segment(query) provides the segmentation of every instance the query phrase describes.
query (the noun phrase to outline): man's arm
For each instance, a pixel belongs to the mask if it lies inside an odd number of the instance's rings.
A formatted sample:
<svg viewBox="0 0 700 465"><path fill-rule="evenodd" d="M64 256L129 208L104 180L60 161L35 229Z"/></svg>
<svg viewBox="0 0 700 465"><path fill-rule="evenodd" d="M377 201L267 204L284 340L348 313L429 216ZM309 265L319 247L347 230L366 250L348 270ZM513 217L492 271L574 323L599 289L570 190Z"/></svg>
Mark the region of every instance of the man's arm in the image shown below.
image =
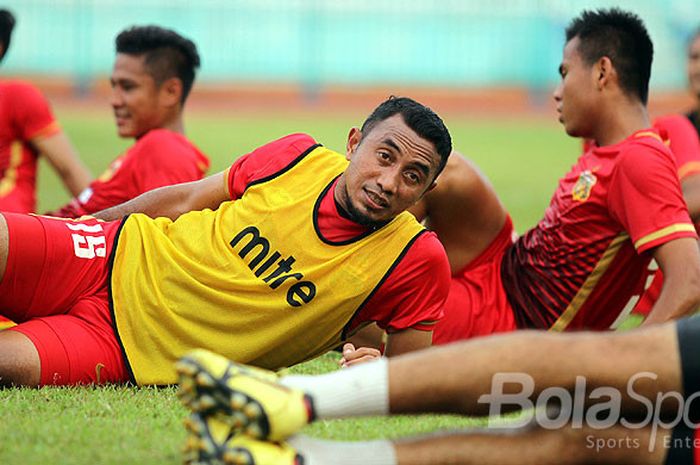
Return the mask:
<svg viewBox="0 0 700 465"><path fill-rule="evenodd" d="M431 346L432 342L432 331L425 331L408 328L388 335L384 354L389 357L398 356L410 352L427 348ZM339 363L342 367L346 367L367 362L381 357L381 352L375 347L357 347L349 342L343 345L343 356Z"/></svg>
<svg viewBox="0 0 700 465"><path fill-rule="evenodd" d="M63 183L73 196L77 196L88 186L92 179L92 175L79 158L75 149L66 135L62 130L49 136L39 136L34 138L29 141L32 146L47 159L61 179Z"/></svg>
<svg viewBox="0 0 700 465"><path fill-rule="evenodd" d="M159 188L145 193L129 201L108 209L103 210L94 214L96 218L108 221L115 220L132 213L142 213L153 218L158 217L167 217L175 221L181 214L191 211L206 209L216 209L224 201L230 200L227 184L227 169L201 180Z"/></svg>
<svg viewBox="0 0 700 465"><path fill-rule="evenodd" d="M681 186L684 198L686 202L690 216L694 222L700 221L700 173L695 173L684 178L681 182Z"/></svg>
<svg viewBox="0 0 700 465"><path fill-rule="evenodd" d="M679 238L661 245L654 250L653 255L664 275L664 283L659 297L652 309L649 316L645 321L644 325L659 323L680 318L693 312L700 303L700 252L697 241L693 238Z"/></svg>
<svg viewBox="0 0 700 465"><path fill-rule="evenodd" d="M432 331L426 331L409 328L388 334L386 347L384 352L387 357L392 357L406 353L427 348L431 346L432 342Z"/></svg>
<svg viewBox="0 0 700 465"><path fill-rule="evenodd" d="M452 152L444 170L437 179L437 185L414 206L408 210L420 221L424 221L429 229L436 232L447 253L452 273L457 273L487 248L503 229L507 215L506 211L489 181L472 162L457 152Z"/></svg>

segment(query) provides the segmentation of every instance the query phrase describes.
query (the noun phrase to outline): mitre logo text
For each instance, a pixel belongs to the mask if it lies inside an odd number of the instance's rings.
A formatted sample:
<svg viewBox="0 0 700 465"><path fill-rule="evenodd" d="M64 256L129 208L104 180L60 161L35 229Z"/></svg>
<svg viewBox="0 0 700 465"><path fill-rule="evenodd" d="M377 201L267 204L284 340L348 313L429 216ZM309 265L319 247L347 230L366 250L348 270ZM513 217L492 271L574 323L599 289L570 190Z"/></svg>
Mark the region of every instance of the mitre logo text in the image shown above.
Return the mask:
<svg viewBox="0 0 700 465"><path fill-rule="evenodd" d="M301 272L293 272L293 265L296 260L291 254L286 258L282 258L282 253L276 250L271 252L271 246L269 240L260 234L260 230L254 226L248 226L242 230L230 241L230 245L247 264L256 276L269 285L271 289L275 290L283 283L289 279L297 280L287 291L286 300L290 306L297 307L310 302L316 295L316 285L310 281L303 280L304 276ZM250 260L245 259L250 254Z"/></svg>

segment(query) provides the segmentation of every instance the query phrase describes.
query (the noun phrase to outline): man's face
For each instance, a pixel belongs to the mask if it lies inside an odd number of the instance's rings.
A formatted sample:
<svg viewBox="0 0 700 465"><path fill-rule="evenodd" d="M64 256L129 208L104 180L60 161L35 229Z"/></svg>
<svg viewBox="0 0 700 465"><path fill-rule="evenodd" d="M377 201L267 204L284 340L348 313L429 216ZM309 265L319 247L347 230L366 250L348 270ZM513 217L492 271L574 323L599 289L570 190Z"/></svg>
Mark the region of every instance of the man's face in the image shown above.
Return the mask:
<svg viewBox="0 0 700 465"><path fill-rule="evenodd" d="M355 127L350 133L347 149L347 157L350 162L336 189L336 198L356 222L369 226L379 225L391 219L417 202L425 192L434 186L434 179L440 163L440 156L436 151L434 144L422 138L405 124L402 115L398 114L379 122L364 135Z"/></svg>
<svg viewBox="0 0 700 465"><path fill-rule="evenodd" d="M113 108L119 136L139 138L147 132L160 127L164 124L167 113L161 98L161 89L149 73L144 63L144 56L140 56L117 53L110 81L112 88L111 104Z"/></svg>
<svg viewBox="0 0 700 465"><path fill-rule="evenodd" d="M687 64L688 80L689 86L691 91L696 98L700 99L700 35L697 35L690 45L688 53L688 60Z"/></svg>
<svg viewBox="0 0 700 465"><path fill-rule="evenodd" d="M596 73L594 67L586 64L578 51L579 39L575 37L567 43L564 49L562 62L559 69L561 80L554 92L553 96L555 100L560 122L564 125L567 134L574 137L590 137L592 132L592 126L597 108L598 93L596 85Z"/></svg>

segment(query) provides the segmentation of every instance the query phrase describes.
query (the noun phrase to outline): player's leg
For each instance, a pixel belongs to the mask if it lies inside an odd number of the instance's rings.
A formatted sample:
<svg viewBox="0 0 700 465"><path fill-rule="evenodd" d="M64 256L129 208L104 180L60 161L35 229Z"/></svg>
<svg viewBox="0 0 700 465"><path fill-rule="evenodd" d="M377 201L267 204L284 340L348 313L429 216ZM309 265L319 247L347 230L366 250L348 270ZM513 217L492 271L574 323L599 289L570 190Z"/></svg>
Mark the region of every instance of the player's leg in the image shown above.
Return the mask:
<svg viewBox="0 0 700 465"><path fill-rule="evenodd" d="M0 386L18 385L29 386L38 386L40 381L41 367L38 353L32 341L26 335L13 331L8 330L0 332L0 350L2 354L0 357Z"/></svg>
<svg viewBox="0 0 700 465"><path fill-rule="evenodd" d="M618 425L604 430L592 430L588 428L574 429L570 427L555 430L535 429L514 434L495 431L485 431L478 433L458 433L413 440L398 441L394 443L398 465L442 465L459 463L466 465L663 465L666 453L665 438L670 435L666 430L654 431L649 428L631 430Z"/></svg>
<svg viewBox="0 0 700 465"><path fill-rule="evenodd" d="M635 375L646 371L652 374L634 384L634 393L651 399L662 393L673 391L682 392L681 364L675 322L624 333L592 333L560 334L526 331L473 340L426 350L390 359L383 359L325 375L283 377L279 383L293 390L275 389L268 379L256 384L254 375L230 376L241 368L221 357L201 352L190 358L185 370L179 367L187 397L201 398L205 402L189 403L193 410L207 414L218 411L235 427L247 428L252 424L260 437L269 437L268 431L277 429L287 435L314 418L324 419L394 413L415 413L444 412L474 415L494 413L489 402L479 403L481 396L491 394L491 401L498 401L504 393L520 394L520 406L525 407L547 387L558 386L573 391L578 377L585 379L587 389L603 386L617 388L622 397L623 408L640 409L639 401L631 398L626 388ZM520 384L514 391L493 392L494 374L515 373ZM696 340L700 334L700 324L694 323L690 329ZM307 400L313 406L308 413L300 406ZM242 399L232 410L234 398ZM663 405L672 409L678 405ZM246 414L237 416L239 410Z"/></svg>
<svg viewBox="0 0 700 465"><path fill-rule="evenodd" d="M190 435L185 448L185 463L222 462L226 464L249 463L258 464L318 465L330 463L337 465L449 465L454 464L471 465L691 465L693 448L686 440L680 447L681 451L667 449L672 435L668 430L655 430L650 427L639 429L628 429L618 425L602 430L570 427L554 430L523 428L516 430L476 430L444 433L418 438L348 442L317 439L301 435L295 436L284 442L265 442L242 435L230 437L224 425L215 421L203 422L200 416L194 415L186 423Z"/></svg>
<svg viewBox="0 0 700 465"><path fill-rule="evenodd" d="M76 303L68 314L36 318L18 325L0 334L0 339L8 338L6 346L11 350L7 357L0 355L0 373L2 373L4 384L31 386L121 383L129 381L129 374L119 345L112 328L112 321L105 292L86 298Z"/></svg>
<svg viewBox="0 0 700 465"><path fill-rule="evenodd" d="M0 213L0 282L3 276L6 265L7 259L7 247L8 243L7 230L7 225L4 217ZM14 325L14 323L10 320L0 314L0 331Z"/></svg>
<svg viewBox="0 0 700 465"><path fill-rule="evenodd" d="M85 296L93 295L101 289L106 289L108 245L105 229L108 225L98 224L96 220L81 222L18 214L2 214L0 222L0 266L3 272L0 281L0 312L21 325L3 332L0 339L0 378L6 383L29 385L45 384L41 374L37 377L37 362L43 360L42 349L29 331L24 331L23 323L37 324L33 320L50 316L66 314ZM49 347L61 349L61 342ZM33 351L28 345L28 341L35 347ZM116 224L109 229L116 231ZM75 342L67 340L69 346Z"/></svg>
<svg viewBox="0 0 700 465"><path fill-rule="evenodd" d="M659 392L681 391L681 369L675 323L621 333L571 333L561 334L527 331L488 337L414 353L392 359L388 362L390 411L394 413L449 412L472 415L489 413L489 403L478 403L482 395L491 393L496 374L517 373L512 379L521 380L525 384L532 379L532 391L528 396L531 400L536 398L542 390L551 386L559 386L571 390L575 388L577 376L584 378L588 389L603 386L618 388L623 395L623 404L639 408L639 401L629 398L626 388L635 375L644 372L652 373L634 384L635 393L654 399ZM528 386L524 386L511 393L518 393ZM700 336L700 327L694 331Z"/></svg>

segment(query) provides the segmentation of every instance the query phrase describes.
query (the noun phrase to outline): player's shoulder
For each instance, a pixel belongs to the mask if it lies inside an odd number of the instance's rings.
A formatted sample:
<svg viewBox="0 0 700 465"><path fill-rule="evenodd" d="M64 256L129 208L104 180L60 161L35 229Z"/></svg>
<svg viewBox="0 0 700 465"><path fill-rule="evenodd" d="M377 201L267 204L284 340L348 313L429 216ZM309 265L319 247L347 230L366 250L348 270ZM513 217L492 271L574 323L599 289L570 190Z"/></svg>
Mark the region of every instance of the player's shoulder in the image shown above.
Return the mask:
<svg viewBox="0 0 700 465"><path fill-rule="evenodd" d="M667 139L664 137L665 132L655 128L650 128L646 130L638 131L620 144L620 160L624 159L628 163L634 161L642 161L649 158L650 155L659 155L672 158L672 154L668 145Z"/></svg>
<svg viewBox="0 0 700 465"><path fill-rule="evenodd" d="M33 84L29 82L21 80L0 80L0 88L17 92L37 94L41 94L40 90Z"/></svg>
<svg viewBox="0 0 700 465"><path fill-rule="evenodd" d="M142 146L143 145L148 145L157 143L180 144L187 140L183 135L164 128L156 128L150 130L136 141L136 145Z"/></svg>
<svg viewBox="0 0 700 465"><path fill-rule="evenodd" d="M661 132L676 129L674 128L690 129L695 130L691 122L686 115L679 114L675 114L668 114L657 117L653 122L653 127L657 129Z"/></svg>
<svg viewBox="0 0 700 465"><path fill-rule="evenodd" d="M264 150L296 153L300 154L308 151L319 144L313 137L308 134L302 133L294 133L279 138L269 143L262 147Z"/></svg>
<svg viewBox="0 0 700 465"><path fill-rule="evenodd" d="M668 114L655 119L652 126L657 129L665 143L674 150L674 143L686 143L692 140L697 140L698 134L693 124L686 115L678 114Z"/></svg>
<svg viewBox="0 0 700 465"><path fill-rule="evenodd" d="M445 250L436 233L426 229L419 232L417 236L410 245L406 253L410 256L411 261L425 263L432 267L446 267L449 271L449 264Z"/></svg>
<svg viewBox="0 0 700 465"><path fill-rule="evenodd" d="M29 82L20 80L0 80L0 91L8 97L14 100L21 101L25 104L32 101L47 102L42 92L33 84Z"/></svg>
<svg viewBox="0 0 700 465"><path fill-rule="evenodd" d="M166 156L169 158L184 154L190 155L200 151L193 143L183 135L164 128L157 128L149 131L137 140L130 150L139 154L139 156L159 158Z"/></svg>

